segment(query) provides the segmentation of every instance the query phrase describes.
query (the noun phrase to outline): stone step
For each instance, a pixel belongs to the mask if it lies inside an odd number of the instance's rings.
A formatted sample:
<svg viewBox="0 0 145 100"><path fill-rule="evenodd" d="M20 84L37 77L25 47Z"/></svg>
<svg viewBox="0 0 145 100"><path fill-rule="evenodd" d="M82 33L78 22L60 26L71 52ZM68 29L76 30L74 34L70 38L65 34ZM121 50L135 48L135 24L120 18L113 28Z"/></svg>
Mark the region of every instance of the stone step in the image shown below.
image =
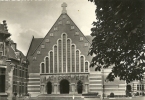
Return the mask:
<svg viewBox="0 0 145 100"><path fill-rule="evenodd" d="M70 97L59 97L55 96L57 97L39 97L35 100L84 100L84 98L82 97L78 97L74 96Z"/></svg>

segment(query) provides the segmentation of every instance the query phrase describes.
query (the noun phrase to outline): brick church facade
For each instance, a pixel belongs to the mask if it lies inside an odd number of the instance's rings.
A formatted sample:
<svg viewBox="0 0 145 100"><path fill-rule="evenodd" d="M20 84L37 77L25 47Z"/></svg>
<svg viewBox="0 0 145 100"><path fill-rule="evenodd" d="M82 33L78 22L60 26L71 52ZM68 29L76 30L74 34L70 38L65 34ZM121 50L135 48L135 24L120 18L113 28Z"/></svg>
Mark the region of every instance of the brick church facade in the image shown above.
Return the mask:
<svg viewBox="0 0 145 100"><path fill-rule="evenodd" d="M34 38L33 36L28 52L27 57L30 63L28 69L29 69L29 73L28 92L29 93L34 97L42 94L75 94L94 93L99 92L97 93L102 94L104 91L104 94L108 95L112 92L113 92L117 95L122 94L120 95L125 95L125 93L126 85L124 81L120 81L119 79L116 79L115 82L105 82L104 80L107 75L111 70L112 69L107 69L103 70L100 72L96 72L95 73L94 68L89 68L89 65L91 61L92 57L87 55L89 54L88 53L92 38L89 36L85 36L69 16L67 13L66 7L66 2L61 5L63 9L61 14L44 38ZM103 77L103 82L102 80Z"/></svg>
<svg viewBox="0 0 145 100"><path fill-rule="evenodd" d="M35 38L33 35L26 57L24 56L22 52L17 49L16 43L8 39L11 35L8 31L6 21L3 21L3 24L0 24L0 98L8 98L8 100L14 96L14 93L17 93L17 96L22 96L28 93L32 97L36 97L41 95L58 94L56 95L63 94L74 94L72 95L84 94L99 93L99 95L105 94L105 96L110 95L110 93L114 93L116 95L126 95L126 91L128 91L141 94L145 92L144 87L145 81L139 82L140 81L135 81L127 85L124 81L120 81L118 77L112 82L106 82L105 79L111 70L111 67L107 69L103 69L99 72L96 72L94 68L89 67L92 57L87 55L93 38L89 36L85 36L69 16L66 9L67 5L68 4L64 3L60 6L62 6L62 12L59 17L44 38Z"/></svg>

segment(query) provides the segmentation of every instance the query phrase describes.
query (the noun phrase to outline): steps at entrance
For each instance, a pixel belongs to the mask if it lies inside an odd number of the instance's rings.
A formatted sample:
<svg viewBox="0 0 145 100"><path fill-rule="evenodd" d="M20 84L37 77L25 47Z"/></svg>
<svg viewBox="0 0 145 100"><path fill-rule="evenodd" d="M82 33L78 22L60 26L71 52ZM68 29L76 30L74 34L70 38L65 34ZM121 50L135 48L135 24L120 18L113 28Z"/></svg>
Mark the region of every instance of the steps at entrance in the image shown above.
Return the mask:
<svg viewBox="0 0 145 100"><path fill-rule="evenodd" d="M39 95L36 100L84 100L83 96L80 94L74 94L76 95L70 94L41 94L43 95Z"/></svg>
<svg viewBox="0 0 145 100"><path fill-rule="evenodd" d="M84 100L84 98L79 97L75 97L74 99L71 97L42 97L40 98L35 99L38 100Z"/></svg>
<svg viewBox="0 0 145 100"><path fill-rule="evenodd" d="M42 95L38 95L38 97L74 97L72 96L77 97L82 97L82 94L40 94Z"/></svg>

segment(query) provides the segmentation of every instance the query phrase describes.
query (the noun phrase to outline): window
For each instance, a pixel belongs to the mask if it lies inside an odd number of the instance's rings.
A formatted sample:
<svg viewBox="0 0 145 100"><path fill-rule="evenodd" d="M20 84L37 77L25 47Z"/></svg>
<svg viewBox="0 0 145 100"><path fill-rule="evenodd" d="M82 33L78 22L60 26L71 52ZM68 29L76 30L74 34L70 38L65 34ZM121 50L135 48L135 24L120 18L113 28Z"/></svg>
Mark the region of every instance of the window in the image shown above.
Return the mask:
<svg viewBox="0 0 145 100"><path fill-rule="evenodd" d="M58 24L62 24L62 21L59 21Z"/></svg>
<svg viewBox="0 0 145 100"><path fill-rule="evenodd" d="M83 37L80 37L80 41L83 41Z"/></svg>
<svg viewBox="0 0 145 100"><path fill-rule="evenodd" d="M0 42L0 52L3 52L3 42Z"/></svg>
<svg viewBox="0 0 145 100"><path fill-rule="evenodd" d="M45 73L44 64L43 62L41 65L41 73Z"/></svg>
<svg viewBox="0 0 145 100"><path fill-rule="evenodd" d="M27 68L25 71L25 78L27 78Z"/></svg>
<svg viewBox="0 0 145 100"><path fill-rule="evenodd" d="M85 62L85 72L88 72L88 62Z"/></svg>
<svg viewBox="0 0 145 100"><path fill-rule="evenodd" d="M45 42L49 42L49 39L45 39Z"/></svg>
<svg viewBox="0 0 145 100"><path fill-rule="evenodd" d="M71 26L71 29L74 29L74 26Z"/></svg>
<svg viewBox="0 0 145 100"><path fill-rule="evenodd" d="M13 93L18 92L16 90L17 86L17 82L13 81Z"/></svg>
<svg viewBox="0 0 145 100"><path fill-rule="evenodd" d="M46 63L45 61L46 67L46 73L49 73L49 58L47 56L45 59Z"/></svg>
<svg viewBox="0 0 145 100"><path fill-rule="evenodd" d="M50 73L53 73L53 52L51 50L50 55Z"/></svg>
<svg viewBox="0 0 145 100"><path fill-rule="evenodd" d="M79 35L79 32L75 32L75 35Z"/></svg>
<svg viewBox="0 0 145 100"><path fill-rule="evenodd" d="M80 59L81 61L80 65L81 63L81 72L84 72L84 57L82 55Z"/></svg>
<svg viewBox="0 0 145 100"><path fill-rule="evenodd" d="M53 33L50 33L50 36L53 36Z"/></svg>
<svg viewBox="0 0 145 100"><path fill-rule="evenodd" d="M57 27L54 27L55 32L57 29L58 31Z"/></svg>
<svg viewBox="0 0 145 100"><path fill-rule="evenodd" d="M0 68L0 93L4 93L5 91L5 72L6 72L5 68Z"/></svg>
<svg viewBox="0 0 145 100"><path fill-rule="evenodd" d="M36 60L36 57L33 57L33 60Z"/></svg>
<svg viewBox="0 0 145 100"><path fill-rule="evenodd" d="M79 58L79 50L77 50L76 53L76 72L79 72L79 61L80 63Z"/></svg>
<svg viewBox="0 0 145 100"><path fill-rule="evenodd" d="M17 69L17 64L15 67L15 73L16 77L18 75L17 72L18 74Z"/></svg>
<svg viewBox="0 0 145 100"><path fill-rule="evenodd" d="M66 24L70 24L70 21L67 21Z"/></svg>
<svg viewBox="0 0 145 100"><path fill-rule="evenodd" d="M40 51L37 51L37 54L40 54Z"/></svg>
<svg viewBox="0 0 145 100"><path fill-rule="evenodd" d="M63 18L66 18L65 14L64 16L63 14Z"/></svg>
<svg viewBox="0 0 145 100"><path fill-rule="evenodd" d="M19 77L23 76L22 75L21 67L19 67Z"/></svg>
<svg viewBox="0 0 145 100"><path fill-rule="evenodd" d="M85 43L84 46L88 46L88 43Z"/></svg>
<svg viewBox="0 0 145 100"><path fill-rule="evenodd" d="M138 86L137 84L137 90L144 90L144 85L143 84L139 84Z"/></svg>
<svg viewBox="0 0 145 100"><path fill-rule="evenodd" d="M45 48L45 45L43 44L42 43L41 48Z"/></svg>
<svg viewBox="0 0 145 100"><path fill-rule="evenodd" d="M2 53L4 52L0 51L0 57L4 54Z"/></svg>
<svg viewBox="0 0 145 100"><path fill-rule="evenodd" d="M20 52L15 52L17 60L18 59L20 59Z"/></svg>

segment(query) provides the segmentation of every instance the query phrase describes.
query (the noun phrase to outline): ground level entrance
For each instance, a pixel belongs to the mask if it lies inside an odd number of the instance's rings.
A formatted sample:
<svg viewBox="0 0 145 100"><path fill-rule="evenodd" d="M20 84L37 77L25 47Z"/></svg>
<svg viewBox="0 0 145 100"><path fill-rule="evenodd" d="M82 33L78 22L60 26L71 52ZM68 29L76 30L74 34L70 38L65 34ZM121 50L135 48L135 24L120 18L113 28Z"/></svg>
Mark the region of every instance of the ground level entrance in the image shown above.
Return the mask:
<svg viewBox="0 0 145 100"><path fill-rule="evenodd" d="M69 94L69 81L65 79L61 81L60 82L60 94Z"/></svg>

